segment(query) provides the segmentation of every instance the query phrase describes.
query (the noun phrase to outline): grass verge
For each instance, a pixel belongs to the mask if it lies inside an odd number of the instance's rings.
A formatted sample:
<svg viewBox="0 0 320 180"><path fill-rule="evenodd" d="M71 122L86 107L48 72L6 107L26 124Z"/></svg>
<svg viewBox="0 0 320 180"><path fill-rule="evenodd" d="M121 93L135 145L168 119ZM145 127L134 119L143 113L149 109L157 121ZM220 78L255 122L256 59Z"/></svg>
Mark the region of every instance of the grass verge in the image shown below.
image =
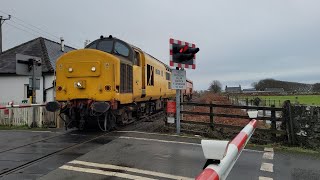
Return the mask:
<svg viewBox="0 0 320 180"><path fill-rule="evenodd" d="M246 146L246 147L251 149L262 150L266 147L272 148L275 150L273 151L282 152L294 153L310 155L315 156L320 158L320 149L312 149L301 147L287 146L280 144L270 144L262 145L250 143L249 142Z"/></svg>

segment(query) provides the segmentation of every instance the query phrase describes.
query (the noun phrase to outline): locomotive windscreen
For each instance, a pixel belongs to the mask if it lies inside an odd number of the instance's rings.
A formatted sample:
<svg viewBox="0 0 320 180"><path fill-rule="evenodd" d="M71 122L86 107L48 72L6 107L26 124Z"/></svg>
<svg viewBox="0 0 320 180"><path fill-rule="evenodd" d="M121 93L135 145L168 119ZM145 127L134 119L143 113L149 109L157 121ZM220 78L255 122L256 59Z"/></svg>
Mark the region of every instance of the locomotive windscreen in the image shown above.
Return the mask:
<svg viewBox="0 0 320 180"><path fill-rule="evenodd" d="M111 52L113 48L113 40L104 39L106 40L102 40L96 41L92 43L88 46L85 48L94 49L95 49L103 51L108 53L112 53Z"/></svg>

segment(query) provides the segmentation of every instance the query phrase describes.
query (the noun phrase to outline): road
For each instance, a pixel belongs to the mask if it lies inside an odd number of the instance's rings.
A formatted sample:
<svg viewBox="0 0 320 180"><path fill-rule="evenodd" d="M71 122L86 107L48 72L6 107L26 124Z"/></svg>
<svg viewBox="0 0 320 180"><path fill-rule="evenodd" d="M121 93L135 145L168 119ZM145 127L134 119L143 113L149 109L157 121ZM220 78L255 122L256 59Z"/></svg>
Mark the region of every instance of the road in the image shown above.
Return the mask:
<svg viewBox="0 0 320 180"><path fill-rule="evenodd" d="M0 167L2 172L42 156L48 153L54 153L52 155L16 169L13 171L2 175L2 179L88 179L194 179L201 171L205 161L200 144L200 139L197 137L183 137L151 133L131 131L122 131L112 132L104 135L93 133L85 134L74 132L36 132L24 131L20 132L6 131L0 131L0 135L2 135L1 144L8 144L1 148ZM239 180L260 179L320 179L320 160L311 156L274 152L270 149L253 150L245 149L236 163L228 178L230 180L235 179ZM18 143L22 144L21 136L26 137L25 142L30 144L16 149ZM14 145L13 140L19 141ZM41 140L35 144L32 142ZM71 146L74 148L67 148Z"/></svg>

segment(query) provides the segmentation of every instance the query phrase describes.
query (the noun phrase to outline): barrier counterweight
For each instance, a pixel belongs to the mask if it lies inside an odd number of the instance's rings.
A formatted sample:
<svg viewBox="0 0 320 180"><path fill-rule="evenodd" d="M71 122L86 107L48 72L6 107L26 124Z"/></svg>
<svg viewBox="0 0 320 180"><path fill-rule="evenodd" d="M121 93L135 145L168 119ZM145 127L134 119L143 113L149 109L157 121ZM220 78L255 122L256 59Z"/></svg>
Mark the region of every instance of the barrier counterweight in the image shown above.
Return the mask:
<svg viewBox="0 0 320 180"><path fill-rule="evenodd" d="M249 124L247 124L233 140L229 143L225 157L221 160L219 164L212 164L206 167L196 178L196 180L222 180L226 179L233 166L240 155L243 149L247 143L254 132L255 129L257 125L257 120L251 120Z"/></svg>

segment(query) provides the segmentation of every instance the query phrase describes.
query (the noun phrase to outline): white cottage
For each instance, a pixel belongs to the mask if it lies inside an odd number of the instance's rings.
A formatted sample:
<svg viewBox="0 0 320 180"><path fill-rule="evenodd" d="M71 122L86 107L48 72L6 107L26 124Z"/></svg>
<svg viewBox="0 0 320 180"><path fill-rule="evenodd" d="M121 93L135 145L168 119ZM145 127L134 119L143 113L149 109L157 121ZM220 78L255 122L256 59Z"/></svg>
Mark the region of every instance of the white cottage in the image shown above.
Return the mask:
<svg viewBox="0 0 320 180"><path fill-rule="evenodd" d="M76 49L68 46L64 46L63 43L58 43L48 39L40 37L7 50L0 54L0 103L6 103L12 101L16 104L21 104L23 100L28 100L31 95L32 91L29 90L29 76L16 75L16 54L21 54L39 57L43 58L42 59L42 75L40 78L40 90L36 90L36 97L37 103L41 103L51 101L54 99L54 91L53 86L55 63L58 58L63 54Z"/></svg>

